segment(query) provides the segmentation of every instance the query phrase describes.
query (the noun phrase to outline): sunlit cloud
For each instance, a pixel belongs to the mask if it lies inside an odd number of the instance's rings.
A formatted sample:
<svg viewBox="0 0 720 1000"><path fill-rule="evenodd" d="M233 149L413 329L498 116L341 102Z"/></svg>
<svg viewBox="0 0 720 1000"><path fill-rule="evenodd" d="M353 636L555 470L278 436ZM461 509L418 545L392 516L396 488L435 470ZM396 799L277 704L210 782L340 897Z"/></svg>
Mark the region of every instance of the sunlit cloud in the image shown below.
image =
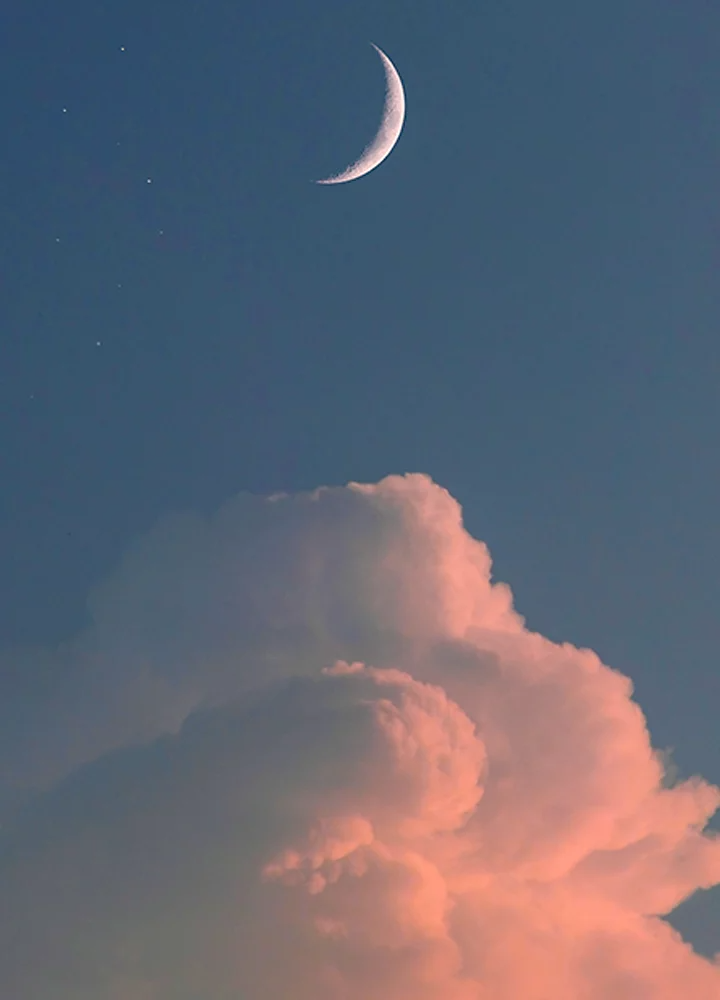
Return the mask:
<svg viewBox="0 0 720 1000"><path fill-rule="evenodd" d="M292 496L235 498L210 519L188 514L167 519L137 542L89 601L90 625L63 648L10 650L1 655L5 688L0 694L0 952L0 995L31 1000L268 1000L591 1000L720 1000L720 965L695 953L663 918L695 891L720 883L720 840L705 828L720 803L720 791L698 778L671 784L628 680L589 651L556 644L527 629L506 586L492 582L489 551L465 531L458 503L423 475Z"/></svg>

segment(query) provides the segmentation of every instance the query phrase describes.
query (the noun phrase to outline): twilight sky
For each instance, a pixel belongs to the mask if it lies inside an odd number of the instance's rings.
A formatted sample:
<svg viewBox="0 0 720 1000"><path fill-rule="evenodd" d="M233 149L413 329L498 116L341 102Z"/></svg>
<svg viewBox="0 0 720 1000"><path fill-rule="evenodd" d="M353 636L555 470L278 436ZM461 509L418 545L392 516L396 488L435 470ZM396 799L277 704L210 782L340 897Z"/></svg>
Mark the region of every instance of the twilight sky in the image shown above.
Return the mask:
<svg viewBox="0 0 720 1000"><path fill-rule="evenodd" d="M720 998L720 971L703 957L720 951L720 890L700 892L672 917L696 955L660 920L686 895L720 881L717 841L702 835L720 780L718 625L720 360L720 9L702 0L609 0L605 3L245 2L106 3L9 0L0 12L0 108L6 141L0 163L0 941L15 960L0 964L0 993L52 1000L275 1000L293 982L299 999L377 1000L679 1000L692 980L697 1000ZM382 108L384 77L370 40L388 52L405 80L409 114L398 149L368 178L332 189L310 184L352 162L372 136ZM287 962L279 967L264 942L271 924Z"/></svg>

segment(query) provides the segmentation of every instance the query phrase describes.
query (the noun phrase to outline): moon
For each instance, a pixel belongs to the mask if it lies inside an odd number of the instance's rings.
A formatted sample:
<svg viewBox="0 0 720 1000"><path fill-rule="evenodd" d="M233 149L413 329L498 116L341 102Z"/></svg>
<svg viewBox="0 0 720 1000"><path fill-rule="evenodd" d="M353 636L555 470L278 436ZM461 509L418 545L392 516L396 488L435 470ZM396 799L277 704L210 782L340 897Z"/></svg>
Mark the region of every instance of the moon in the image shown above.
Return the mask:
<svg viewBox="0 0 720 1000"><path fill-rule="evenodd" d="M399 74L392 62L382 50L373 44L383 63L386 77L386 96L383 116L379 130L373 140L365 149L359 159L349 166L341 173L315 183L326 185L345 183L360 178L374 169L386 159L398 141L404 124L406 106L404 88Z"/></svg>

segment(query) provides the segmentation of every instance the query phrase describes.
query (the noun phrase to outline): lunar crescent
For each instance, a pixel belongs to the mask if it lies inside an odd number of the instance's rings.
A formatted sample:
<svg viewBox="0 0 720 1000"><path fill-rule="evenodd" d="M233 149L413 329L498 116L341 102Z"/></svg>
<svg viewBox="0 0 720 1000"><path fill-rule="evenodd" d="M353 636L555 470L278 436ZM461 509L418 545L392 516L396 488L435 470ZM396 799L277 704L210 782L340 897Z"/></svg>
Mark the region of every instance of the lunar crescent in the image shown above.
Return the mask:
<svg viewBox="0 0 720 1000"><path fill-rule="evenodd" d="M315 183L326 185L344 183L360 178L374 169L387 158L399 139L405 119L405 94L400 76L392 62L383 51L373 44L383 63L386 76L386 98L382 122L375 138L366 148L358 160L341 173Z"/></svg>

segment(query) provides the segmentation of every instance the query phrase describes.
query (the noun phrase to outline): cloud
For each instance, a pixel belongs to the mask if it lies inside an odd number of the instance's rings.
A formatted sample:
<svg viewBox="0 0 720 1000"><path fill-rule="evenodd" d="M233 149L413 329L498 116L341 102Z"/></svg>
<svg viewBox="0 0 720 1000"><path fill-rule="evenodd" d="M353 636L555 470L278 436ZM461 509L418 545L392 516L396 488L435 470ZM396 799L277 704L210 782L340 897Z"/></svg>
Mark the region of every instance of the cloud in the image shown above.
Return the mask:
<svg viewBox="0 0 720 1000"><path fill-rule="evenodd" d="M590 653L528 632L505 585L492 583L488 549L465 532L458 503L425 476L414 475L297 496L238 497L209 519L186 515L167 519L137 543L90 601L91 625L58 650L13 650L2 654L4 689L0 694L0 776L5 823L0 834L0 953L0 995L40 1000L271 1000L292 994L298 1000L674 1000L720 1000L720 965L700 956L662 919L696 890L720 883L720 841L705 828L720 803L720 791L697 778L670 787L629 681Z"/></svg>

